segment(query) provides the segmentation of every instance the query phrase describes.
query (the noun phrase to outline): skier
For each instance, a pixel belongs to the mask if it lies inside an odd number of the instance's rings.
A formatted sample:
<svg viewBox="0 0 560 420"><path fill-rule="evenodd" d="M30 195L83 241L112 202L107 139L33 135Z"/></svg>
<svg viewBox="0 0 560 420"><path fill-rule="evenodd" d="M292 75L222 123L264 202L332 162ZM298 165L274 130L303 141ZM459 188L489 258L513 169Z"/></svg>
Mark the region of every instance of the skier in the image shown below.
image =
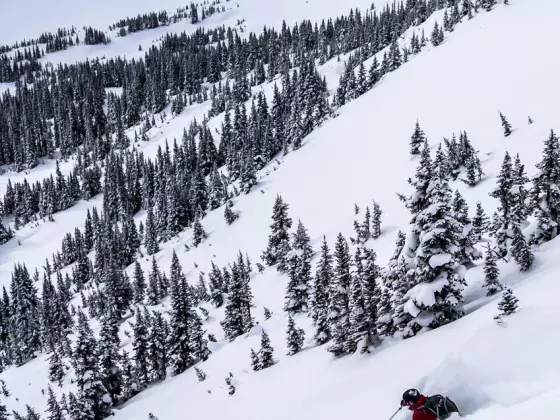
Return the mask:
<svg viewBox="0 0 560 420"><path fill-rule="evenodd" d="M415 389L408 389L403 395L401 403L401 407L408 407L413 413L413 420L445 420L449 418L452 413L460 413L455 403L448 398L440 395L435 395L428 398Z"/></svg>

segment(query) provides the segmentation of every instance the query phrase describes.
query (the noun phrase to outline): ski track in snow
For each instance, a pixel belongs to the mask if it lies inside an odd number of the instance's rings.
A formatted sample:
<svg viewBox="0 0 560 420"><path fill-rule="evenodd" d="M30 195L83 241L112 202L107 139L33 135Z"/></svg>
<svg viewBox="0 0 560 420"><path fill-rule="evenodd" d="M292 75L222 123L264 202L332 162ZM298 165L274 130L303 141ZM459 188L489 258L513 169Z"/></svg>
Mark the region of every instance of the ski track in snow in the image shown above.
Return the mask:
<svg viewBox="0 0 560 420"><path fill-rule="evenodd" d="M559 127L560 97L555 56L542 65L542 57L556 47L556 17L560 15L560 5L553 0L510 0L512 4L459 25L437 49L430 46L376 86L372 91L342 108L339 117L328 121L308 137L300 150L268 165L253 192L233 200L240 217L230 228L225 225L222 207L202 220L210 238L186 254L183 244L191 244L190 229L162 246L155 259L167 271L175 249L190 282L197 282L199 271L209 272L211 259L221 266L235 259L238 250L248 253L254 263L266 245L273 202L277 193L290 205L290 217L304 221L317 252L324 233L331 247L338 232L351 237L354 202L363 209L375 199L384 211L381 238L368 242L384 264L392 253L397 229L407 229L409 214L394 193L409 191L406 179L413 175L417 160L410 158L408 142L417 118L434 149L442 138L466 129L475 148L479 148L486 179L474 189L455 183L469 203L472 214L479 199L490 216L498 203L487 195L493 189L505 150L520 155L530 177L550 129ZM483 278L481 266L468 271L465 293L467 316L452 324L403 342L388 340L372 356L355 355L334 361L324 348L314 348L312 341L313 328L308 317L295 316L296 324L307 332L304 352L286 358L285 332L287 321L282 311L286 278L267 268L263 274L253 274L254 315L260 326L231 343L217 342L209 359L200 365L209 378L199 385L193 369L149 388L115 411L115 420L145 419L151 411L161 420L183 420L186 413L198 419L232 418L280 420L293 419L389 418L398 406L403 390L414 386L429 394L444 393L456 401L465 416L472 420L554 418L560 389L560 363L556 354L560 339L555 321L560 315L556 274L560 258L560 238L536 249L534 268L527 274L520 274L514 264L499 263L502 281L514 287L522 309L499 326L494 320L496 297L486 298L480 288ZM55 222L23 227L10 242L0 248L0 283L8 286L14 261L25 262L31 272L60 247L62 237L84 222L86 209L102 203L101 195L54 216ZM245 17L250 30L306 18L316 19L347 12L350 6L369 7L365 0L348 4L336 1L304 0L273 1L239 0L240 6L223 23L234 24L236 18ZM26 403L44 410L47 364L44 355L20 368L11 368L1 374L13 394L4 400L10 410L24 411ZM69 11L48 25L88 25L104 28L119 17L177 6L166 0L156 6L144 0L133 5L116 4L112 14L94 13L90 4L80 11L68 2ZM183 128L195 117L200 121L209 104L190 106L181 115L152 129L150 142L139 145L146 155L153 156L158 146L181 136ZM255 374L250 367L249 348L259 348L261 328L269 333L278 365ZM332 60L321 69L333 90L344 64ZM213 310L205 328L220 340L224 336L219 324L224 308ZM31 1L37 9L27 26L42 30L47 12L38 0ZM42 179L55 169L52 161L25 174L29 181ZM516 129L508 139L503 138L498 112L503 112ZM236 395L228 396L224 379L231 370L236 382ZM78 47L59 54L61 60L83 59ZM2 195L8 178L21 181L24 175L7 174L0 176ZM136 34L150 41L161 34L146 31ZM36 35L17 27L17 39ZM429 35L438 14L423 25ZM273 312L272 318L264 322L263 305ZM8 42L5 26L0 33L0 45ZM22 12L7 8L7 21ZM55 393L69 392L74 387L67 383ZM64 173L71 171L72 161L60 165ZM133 55L139 43L131 37L130 46ZM222 117L211 120L210 129L218 127ZM147 271L150 259L144 258L141 265ZM130 346L130 340L123 335L123 346ZM403 411L395 419L411 417ZM527 126L528 114L536 121ZM94 4L103 11L103 0ZM106 48L107 55L118 42ZM262 87L269 93L271 84Z"/></svg>

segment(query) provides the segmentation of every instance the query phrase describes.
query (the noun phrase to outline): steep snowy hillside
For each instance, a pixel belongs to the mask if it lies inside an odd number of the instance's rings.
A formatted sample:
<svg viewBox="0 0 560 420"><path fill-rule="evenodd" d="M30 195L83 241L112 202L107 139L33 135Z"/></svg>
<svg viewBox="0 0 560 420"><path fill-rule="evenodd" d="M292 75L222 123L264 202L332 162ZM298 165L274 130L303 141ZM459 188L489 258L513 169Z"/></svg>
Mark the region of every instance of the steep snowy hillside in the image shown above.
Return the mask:
<svg viewBox="0 0 560 420"><path fill-rule="evenodd" d="M225 25L233 25L242 22L241 27L248 33L252 32L259 33L265 27L280 27L284 20L290 26L306 18L317 23L324 19L333 18L345 13L352 7L364 10L373 5L381 8L388 0L355 0L350 3L333 1L307 0L264 1L254 0L230 0L219 5L225 8L225 13L220 13L199 24L191 24L188 19L171 25L148 31L143 31L121 38L117 37L117 31L108 31L108 27L120 19L154 11L167 10L170 16L179 7L184 7L190 3L171 0L155 3L151 0L144 0L140 2L100 2L82 5L62 0L53 4L37 3L27 16L29 20L25 25L13 24L4 25L0 30L0 45L9 44L26 39L39 36L42 32L53 31L59 27L75 27L79 30L86 25L105 31L112 37L112 43L107 46L93 46L81 45L62 52L47 55L42 61L55 63L82 61L89 58L125 56L130 58L143 56L143 52L138 50L139 45L146 49L158 41L167 33L191 32L202 26L209 29ZM9 3L2 7L3 15L8 22L16 22L21 10Z"/></svg>
<svg viewBox="0 0 560 420"><path fill-rule="evenodd" d="M113 2L106 0L93 3L80 4L65 0L58 0L47 4L38 0L34 0L27 6L25 25L18 21L21 16L21 10L16 3L10 2L2 5L2 13L6 23L0 30L0 44L10 44L21 40L39 36L42 32L56 29L58 27L69 27L73 25L78 28L88 25L101 29L105 29L119 19L149 12L163 10L173 11L180 7L188 6L190 2L174 0L168 0L155 2L151 0ZM351 7L368 7L373 3L378 5L386 3L386 0L377 1L365 0L359 0L347 3L334 1L323 2L318 0L293 0L279 1L267 0L263 1L253 0L231 0L227 6L241 7L238 18L247 20L250 31L260 31L263 26L280 25L283 19L291 24L304 18L310 19L314 21L344 13Z"/></svg>
<svg viewBox="0 0 560 420"><path fill-rule="evenodd" d="M290 215L305 222L316 250L324 233L332 244L338 231L352 235L353 202L365 207L374 197L385 211L382 237L370 244L385 263L392 249L396 228L405 228L409 215L394 193L407 191L406 178L412 174L417 162L408 158L408 142L415 119L419 118L432 146L452 133L467 130L474 146L482 151L485 181L473 189L457 184L472 207L479 199L490 214L497 204L487 193L494 188L504 152L519 153L531 177L535 172L534 165L540 158L543 143L552 127L558 127L560 85L555 83L555 66L536 66L543 51L553 48L554 20L560 11L560 6L551 0L519 1L459 26L442 45L413 59L368 94L343 108L340 117L329 122L310 136L301 151L287 157L284 164L261 186L266 194L253 194L239 201L242 218L228 229L223 228L221 214L211 215L207 224L212 248L200 248L181 258L187 268L194 260L203 266L210 252L222 263L234 259L239 248L256 259L266 244L271 209L275 195L279 192L290 206ZM117 419L137 418L151 411L165 419L181 419L185 411L201 418L214 418L217 414L207 407L220 407L219 412L233 417L282 419L287 417L332 419L359 416L390 417L404 389L415 386L429 393L449 393L472 419L519 418L545 418L556 412L552 402L560 390L559 365L553 352L560 338L554 325L558 310L555 299L558 244L557 240L537 250L534 270L520 276L514 266L504 267L502 281L511 284L522 282L516 289L523 310L502 328L492 319L496 312L494 302L448 327L394 345L388 344L369 357L355 356L336 362L323 348L311 349L291 358L284 356L286 319L281 312L285 279L269 271L253 279L258 321L261 304L277 312L272 319L261 324L269 333L280 364L269 370L255 373L250 370L249 349L259 347L259 335L242 338L216 352L201 368L209 374L206 382L198 384L193 371L152 389L118 413ZM503 138L498 112L505 113L516 129L510 138ZM229 398L223 378L231 371L238 382L236 394ZM472 288L480 287L482 270L476 269L467 277ZM161 261L165 267L169 264L170 253L163 253ZM536 121L532 126L527 125L528 114ZM306 318L298 318L298 323L307 324ZM529 26L535 30L520 31Z"/></svg>
<svg viewBox="0 0 560 420"><path fill-rule="evenodd" d="M175 252L189 283L195 286L201 273L211 273L213 262L221 268L234 261L240 251L256 264L267 245L273 205L279 194L289 206L288 213L296 225L300 219L308 229L317 262L324 235L332 251L337 235L354 236L353 221L363 219L364 209L375 200L383 210L381 236L366 245L377 253L379 265L385 265L393 253L398 230L409 231L410 213L396 194L411 192L407 179L413 176L420 158L410 156L410 137L417 119L425 132L434 156L441 141L465 130L481 159L484 177L474 188L457 181L451 183L467 200L472 216L478 200L490 216L500 204L488 194L494 190L505 152L519 155L530 178L538 173L534 165L541 160L544 140L559 126L560 106L555 64L541 64L543 56L556 48L556 19L560 14L560 4L553 0L510 0L457 25L440 46L429 45L394 72L388 73L372 90L338 109L338 117L328 119L304 139L301 149L279 156L260 171L257 184L250 193L232 198L240 218L228 227L222 206L201 220L209 237L197 247L192 247L194 230L189 228L162 245L155 255L159 268L168 273ZM406 340L388 338L369 355L355 354L338 359L314 342L312 319L301 313L293 318L306 333L303 352L287 357L286 334L288 319L283 310L288 276L269 266L261 273L254 267L250 283L254 306L252 314L258 325L229 343L220 324L225 310L204 302L202 306L211 312L203 327L218 340L209 344L212 356L196 365L208 375L201 383L193 369L155 384L115 409L115 420L146 419L151 412L160 420L213 419L223 416L248 419L292 419L389 418L398 407L402 391L413 386L428 394L445 393L458 403L462 415L470 420L552 418L557 410L553 401L560 392L560 365L555 354L560 338L555 322L558 316L556 273L560 268L560 243L558 238L534 248L535 262L529 271L521 274L515 262L499 261L500 281L512 286L520 302L520 311L499 324L494 320L500 295L485 298L483 261L467 270L464 308L467 315L455 322ZM8 286L14 263L24 261L31 272L59 249L62 236L83 225L86 209L102 208L102 195L56 214L54 223L26 226L17 232L15 239L0 247L1 284ZM346 12L350 6L367 7L369 2L359 1L352 5L335 1L273 1L239 0L239 10L232 10L226 21L245 18L250 30L309 17L312 21ZM20 367L9 367L0 375L12 393L1 402L22 414L27 403L43 413L47 407L48 360L44 354ZM155 156L166 139L179 138L194 117L200 121L209 108L209 102L188 107L179 117L166 119L150 132L150 140L138 147L147 156ZM262 330L270 335L276 365L258 372L252 371L250 352L260 348ZM83 11L72 12L92 25L106 25L120 16L148 10L141 1L132 8L120 3L111 14L86 15ZM327 78L331 100L348 54L319 65L318 72ZM443 20L442 10L400 39L403 47L424 28L428 38L435 23ZM120 332L122 347L132 353L132 317L123 323ZM54 161L25 173L31 183L54 171ZM56 396L77 390L67 374L62 387L52 385ZM212 132L221 131L223 113L207 122ZM514 127L511 136L504 137L500 111ZM167 312L171 305L169 296L149 309ZM147 277L153 258L143 255L138 259ZM273 82L253 88L253 94L262 90L271 100ZM8 177L21 182L23 175L0 175L1 191L5 191ZM60 17L59 25L80 24L74 14ZM229 395L225 379L232 372L235 395ZM72 171L73 159L63 165L64 174ZM146 222L146 212L140 211L134 218ZM92 320L91 326L98 336L100 323ZM267 320L263 313L265 306L273 313ZM126 271L133 279L135 268L132 264ZM82 305L78 294L71 303ZM356 217L354 203L363 210ZM405 419L410 414L402 412L396 418ZM168 1L158 7L172 8ZM132 137L137 126L126 132Z"/></svg>

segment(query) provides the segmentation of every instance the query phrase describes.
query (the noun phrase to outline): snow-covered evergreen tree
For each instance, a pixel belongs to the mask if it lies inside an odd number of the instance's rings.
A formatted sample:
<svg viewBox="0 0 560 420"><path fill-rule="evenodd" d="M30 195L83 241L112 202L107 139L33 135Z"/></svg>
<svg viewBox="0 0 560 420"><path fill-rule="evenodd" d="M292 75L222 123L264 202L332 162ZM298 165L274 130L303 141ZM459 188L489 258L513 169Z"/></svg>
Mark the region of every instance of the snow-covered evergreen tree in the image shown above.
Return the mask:
<svg viewBox="0 0 560 420"><path fill-rule="evenodd" d="M313 255L313 250L310 244L310 239L303 224L300 219L297 230L293 237L292 249L286 256L288 272L290 279L287 285L284 310L291 313L306 312L308 308L309 295L309 291L311 280L311 259Z"/></svg>
<svg viewBox="0 0 560 420"><path fill-rule="evenodd" d="M349 294L352 277L350 271L351 259L347 242L341 233L339 233L335 247L334 257L335 261L334 278L330 288L330 297L328 318L329 322L329 328L333 337L333 342L328 350L336 356L341 356L344 352L344 346L349 334Z"/></svg>
<svg viewBox="0 0 560 420"><path fill-rule="evenodd" d="M356 252L355 261L354 265L355 269L351 281L349 295L349 331L344 344L344 352L350 354L355 352L359 345L362 349L365 344L363 341L368 335L368 324L366 316L365 301L363 291L362 279L363 275L362 251L359 247Z"/></svg>
<svg viewBox="0 0 560 420"><path fill-rule="evenodd" d="M251 359L251 364L253 371L257 371L260 370L260 362L258 354L251 348L251 355L250 353Z"/></svg>
<svg viewBox="0 0 560 420"><path fill-rule="evenodd" d="M513 228L513 235L511 247L511 254L519 266L521 271L526 271L532 266L534 257L532 252L521 230L517 224Z"/></svg>
<svg viewBox="0 0 560 420"><path fill-rule="evenodd" d="M249 276L244 264L242 254L239 255L238 261L232 265L232 277L229 288L229 295L225 310L225 316L222 322L222 326L224 330L225 337L229 340L233 340L240 335L246 333L251 328L253 324L250 311L252 296L249 283Z"/></svg>
<svg viewBox="0 0 560 420"><path fill-rule="evenodd" d="M481 253L474 247L478 241L476 234L473 228L472 222L468 215L469 210L466 202L458 190L456 190L451 203L451 209L453 217L460 223L459 231L457 232L458 236L460 250L459 251L459 263L467 265L480 258L481 258Z"/></svg>
<svg viewBox="0 0 560 420"><path fill-rule="evenodd" d="M420 150L422 146L426 140L426 137L423 131L420 127L419 121L417 121L415 127L414 131L411 137L410 143L411 149L411 153L412 155L416 155L420 154Z"/></svg>
<svg viewBox="0 0 560 420"><path fill-rule="evenodd" d="M135 364L136 372L141 385L146 387L150 382L150 374L148 353L149 343L149 334L148 321L139 308L137 308L135 322L132 329L134 338L132 343L133 349L133 357Z"/></svg>
<svg viewBox="0 0 560 420"><path fill-rule="evenodd" d="M202 225L198 217L195 220L193 227L193 242L192 242L194 247L198 247L203 240L207 238L207 234Z"/></svg>
<svg viewBox="0 0 560 420"><path fill-rule="evenodd" d="M48 390L48 394L47 407L46 411L48 414L47 420L64 420L65 418L63 411L58 402L51 387L49 384ZM7 420L8 418L6 411L5 406L0 406L4 409L0 408L0 420Z"/></svg>
<svg viewBox="0 0 560 420"><path fill-rule="evenodd" d="M371 226L371 237L374 239L378 239L381 234L381 219L382 211L378 203L374 201L373 204L373 210Z"/></svg>
<svg viewBox="0 0 560 420"><path fill-rule="evenodd" d="M334 276L332 265L332 257L325 236L321 248L321 254L317 266L314 281L312 300L312 318L316 327L314 338L317 345L321 345L329 341L331 334L329 315L330 299L331 293L330 291L333 286Z"/></svg>
<svg viewBox="0 0 560 420"><path fill-rule="evenodd" d="M78 314L77 337L73 351L72 358L76 381L79 392L78 397L84 418L91 418L95 420L101 420L111 413L109 407L111 403L111 399L103 383L104 381L98 366L99 361L97 347L97 342L89 325L87 318L83 312L79 310Z"/></svg>
<svg viewBox="0 0 560 420"><path fill-rule="evenodd" d="M135 262L134 273L133 285L134 295L134 303L139 304L143 302L145 296L146 288L146 284L144 274L142 269L138 260Z"/></svg>
<svg viewBox="0 0 560 420"><path fill-rule="evenodd" d="M159 381L165 379L167 374L167 368L169 363L168 348L168 344L167 339L169 335L169 325L161 312L154 311L152 317L151 326L149 334L148 355L150 379L152 381Z"/></svg>
<svg viewBox="0 0 560 420"><path fill-rule="evenodd" d="M274 365L275 363L273 355L273 349L271 345L269 336L264 329L261 334L261 348L259 352L259 362L260 369L265 369Z"/></svg>
<svg viewBox="0 0 560 420"><path fill-rule="evenodd" d="M291 356L301 351L305 337L305 333L303 329L297 327L291 315L288 318L288 325L286 334L287 346L288 350L287 355Z"/></svg>
<svg viewBox="0 0 560 420"><path fill-rule="evenodd" d="M536 219L536 225L532 233L530 240L530 244L541 244L554 238L558 235L558 221L560 213L560 146L558 138L552 130L550 134L545 142L541 160L536 166L539 171L536 176L532 179L533 186L530 192L530 209L533 213Z"/></svg>
<svg viewBox="0 0 560 420"><path fill-rule="evenodd" d="M198 381L201 382L205 381L207 377L206 373L201 369L195 366L194 369L196 373Z"/></svg>
<svg viewBox="0 0 560 420"><path fill-rule="evenodd" d="M277 265L278 270L282 272L286 270L286 256L290 250L290 244L288 231L292 225L292 220L288 215L288 206L279 194L276 198L273 210L271 229L267 248L263 253L261 258L268 266Z"/></svg>
<svg viewBox="0 0 560 420"><path fill-rule="evenodd" d="M501 123L504 131L504 136L507 137L510 135L511 135L511 125L508 121L506 117L500 112Z"/></svg>
<svg viewBox="0 0 560 420"><path fill-rule="evenodd" d="M234 212L229 204L226 204L224 211L224 217L227 224L230 225L239 217L239 213Z"/></svg>
<svg viewBox="0 0 560 420"><path fill-rule="evenodd" d="M489 224L490 224L488 216L485 214L484 210L480 201L478 201L476 205L476 210L474 218L472 220L472 229L475 241L480 241L485 234L489 231Z"/></svg>
<svg viewBox="0 0 560 420"><path fill-rule="evenodd" d="M503 287L499 281L499 269L497 265L497 259L496 254L494 250L491 246L487 246L484 268L485 279L483 287L487 288L487 296L491 296L502 290Z"/></svg>
<svg viewBox="0 0 560 420"><path fill-rule="evenodd" d="M409 329L414 332L421 327L417 322L417 318L420 314L424 320L430 319L429 326L433 328L455 320L463 315L457 305L462 301L462 291L464 282L459 263L461 248L459 234L462 230L462 226L454 216L450 206L451 192L446 175L445 170L440 163L435 169L433 177L427 190L427 199L430 204L427 208L419 213L413 226L413 232L418 238L418 246L415 252L415 281L418 285L407 292L407 296L414 304L417 309L417 313L410 313L415 317L409 324ZM435 291L432 285L435 283L440 285ZM426 299L426 294L421 291L428 292L431 297Z"/></svg>
<svg viewBox="0 0 560 420"><path fill-rule="evenodd" d="M99 358L100 372L104 379L104 385L112 400L116 402L121 396L123 389L123 380L122 373L119 366L119 354L118 352L120 344L119 331L119 325L116 314L113 310L109 310L101 320L101 328L99 342Z"/></svg>
<svg viewBox="0 0 560 420"><path fill-rule="evenodd" d="M514 179L513 169L510 154L506 152L497 181L497 187L489 195L499 200L499 206L497 212L497 220L493 221L497 245L497 252L499 257L506 257L511 239L512 215L512 210L514 202L513 191Z"/></svg>
<svg viewBox="0 0 560 420"><path fill-rule="evenodd" d="M509 316L516 312L517 312L519 300L513 293L513 291L510 287L506 286L501 299L498 305L499 314L494 318L500 322L504 316Z"/></svg>

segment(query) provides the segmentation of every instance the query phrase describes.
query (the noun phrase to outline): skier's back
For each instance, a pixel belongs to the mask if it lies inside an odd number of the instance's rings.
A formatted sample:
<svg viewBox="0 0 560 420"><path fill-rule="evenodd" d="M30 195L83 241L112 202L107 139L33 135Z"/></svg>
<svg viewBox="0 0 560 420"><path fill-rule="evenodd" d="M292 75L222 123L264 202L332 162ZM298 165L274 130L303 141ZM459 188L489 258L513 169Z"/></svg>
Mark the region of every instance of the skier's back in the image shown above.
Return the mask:
<svg viewBox="0 0 560 420"><path fill-rule="evenodd" d="M438 395L427 397L415 389L409 389L403 394L403 398L401 402L401 406L407 406L413 413L413 420L445 420L449 418L452 413L458 413L458 408L449 398Z"/></svg>

